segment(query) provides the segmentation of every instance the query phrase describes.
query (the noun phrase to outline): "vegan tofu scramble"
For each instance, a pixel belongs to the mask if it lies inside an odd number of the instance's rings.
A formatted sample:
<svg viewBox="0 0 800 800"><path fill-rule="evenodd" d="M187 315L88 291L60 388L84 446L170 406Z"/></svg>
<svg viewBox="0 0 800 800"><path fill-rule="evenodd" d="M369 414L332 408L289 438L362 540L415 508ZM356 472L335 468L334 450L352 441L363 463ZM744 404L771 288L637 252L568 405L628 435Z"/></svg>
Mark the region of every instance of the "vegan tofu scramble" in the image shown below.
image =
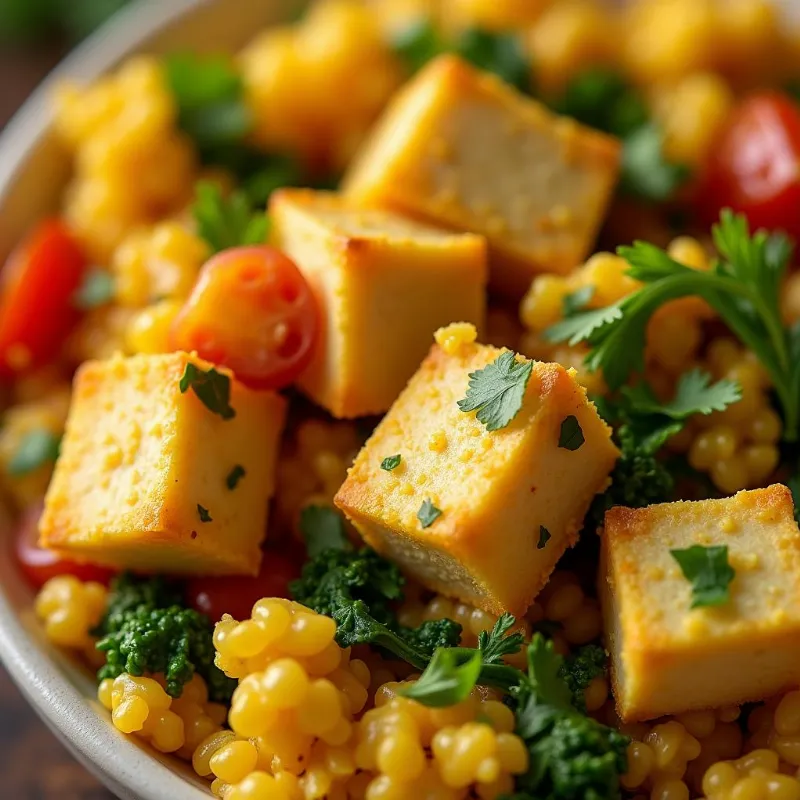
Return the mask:
<svg viewBox="0 0 800 800"><path fill-rule="evenodd" d="M6 404L0 434L0 470L5 493L18 511L15 553L47 637L97 673L98 698L116 728L188 763L222 800L800 800L800 533L793 491L800 492L800 281L794 246L800 233L800 38L767 0L633 0L622 8L584 0L319 0L297 21L261 32L238 53L139 55L90 85L62 84L53 95L55 132L73 167L58 213L31 226L5 264L0 302L0 371Z"/></svg>

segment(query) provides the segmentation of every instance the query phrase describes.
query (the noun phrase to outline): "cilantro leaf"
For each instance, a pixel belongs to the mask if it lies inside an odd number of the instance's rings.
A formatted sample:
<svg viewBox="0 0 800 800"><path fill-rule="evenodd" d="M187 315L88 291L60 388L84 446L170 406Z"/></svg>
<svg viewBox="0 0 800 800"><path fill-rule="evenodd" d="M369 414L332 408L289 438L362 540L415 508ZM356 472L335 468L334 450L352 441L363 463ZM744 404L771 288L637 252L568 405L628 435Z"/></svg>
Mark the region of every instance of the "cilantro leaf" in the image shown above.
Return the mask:
<svg viewBox="0 0 800 800"><path fill-rule="evenodd" d="M417 514L417 517L423 529L430 527L442 514L443 512L432 504L431 499L426 499L421 506Z"/></svg>
<svg viewBox="0 0 800 800"><path fill-rule="evenodd" d="M339 513L327 506L309 505L302 509L300 517L300 530L305 540L308 557L312 559L327 550L350 550L351 546L346 533L343 519Z"/></svg>
<svg viewBox="0 0 800 800"><path fill-rule="evenodd" d="M585 438L581 427L577 418L573 415L569 415L561 423L558 443L558 447L572 451L578 450L585 443Z"/></svg>
<svg viewBox="0 0 800 800"><path fill-rule="evenodd" d="M237 464L230 471L226 478L226 485L229 490L234 490L240 481L246 474L245 470L241 464Z"/></svg>
<svg viewBox="0 0 800 800"><path fill-rule="evenodd" d="M181 129L192 138L200 151L222 145L241 142L254 126L252 114L244 102L241 78L228 57L187 53L176 53L167 57L164 62L167 81L175 99L178 110L178 123Z"/></svg>
<svg viewBox="0 0 800 800"><path fill-rule="evenodd" d="M562 300L562 309L564 318L568 318L573 316L579 312L584 310L595 294L595 286L590 283L564 296Z"/></svg>
<svg viewBox="0 0 800 800"><path fill-rule="evenodd" d="M636 241L631 247L618 247L618 253L630 264L629 275L645 284L610 307L579 314L549 329L546 336L552 341L587 342L591 346L585 361L591 370L601 370L609 388L618 389L634 373L643 371L647 325L652 315L667 302L684 296L697 296L706 301L744 345L755 354L770 376L784 417L784 440L797 441L800 424L800 335L796 330L785 328L781 321L779 295L781 282L789 263L792 250L789 240L782 234L750 233L746 217L725 209L712 232L722 260L709 271L694 270L674 260L663 250L651 244Z"/></svg>
<svg viewBox="0 0 800 800"><path fill-rule="evenodd" d="M405 64L412 74L420 69L431 60L447 50L447 46L438 30L429 19L422 19L400 29L391 39L392 48Z"/></svg>
<svg viewBox="0 0 800 800"><path fill-rule="evenodd" d="M539 535L539 539L537 545L537 549L544 549L547 543L552 537L548 529L544 526L540 524Z"/></svg>
<svg viewBox="0 0 800 800"><path fill-rule="evenodd" d="M478 636L478 650L480 651L483 664L502 664L505 656L518 653L524 645L524 635L520 632L509 633L516 623L515 617L506 611L497 620L491 631L481 631Z"/></svg>
<svg viewBox="0 0 800 800"><path fill-rule="evenodd" d="M715 411L721 411L741 399L741 386L735 381L724 379L711 385L711 374L696 368L680 375L673 400L663 403L657 399L648 384L642 382L632 387L625 386L620 390L628 402L631 409L638 414L662 414L676 420L682 420L695 413L707 415Z"/></svg>
<svg viewBox="0 0 800 800"><path fill-rule="evenodd" d="M469 383L465 399L458 401L458 406L463 413L477 410L477 419L485 425L487 431L494 431L506 427L513 419L522 407L525 392L532 370L533 362L528 360L518 362L513 352L505 351L496 360L480 370L469 374Z"/></svg>
<svg viewBox="0 0 800 800"><path fill-rule="evenodd" d="M100 307L107 304L113 299L115 286L113 277L106 269L94 268L87 271L80 285L73 295L72 300L74 306L82 310L88 310Z"/></svg>
<svg viewBox="0 0 800 800"><path fill-rule="evenodd" d="M202 180L196 187L196 196L192 211L199 235L208 243L214 253L233 247L243 245L260 244L265 241L268 229L268 220L264 211L255 211L246 195L238 190L233 192L225 198L217 185Z"/></svg>
<svg viewBox="0 0 800 800"><path fill-rule="evenodd" d="M685 549L670 550L671 554L680 567L683 574L692 584L693 598L690 608L718 606L727 603L730 598L730 584L735 576L735 572L728 562L728 546L715 546L705 547L698 544Z"/></svg>
<svg viewBox="0 0 800 800"><path fill-rule="evenodd" d="M684 165L668 163L663 152L663 133L660 128L653 124L646 124L637 129L625 139L623 145L620 180L622 189L629 194L649 200L661 202L670 198L689 176L689 169Z"/></svg>
<svg viewBox="0 0 800 800"><path fill-rule="evenodd" d="M431 660L418 680L401 692L403 696L413 699L428 707L440 708L454 705L466 699L476 684L480 673L482 660L480 652L474 649L458 648L439 648L435 652Z"/></svg>
<svg viewBox="0 0 800 800"><path fill-rule="evenodd" d="M33 472L43 465L54 462L59 454L61 437L46 428L36 428L25 434L7 467L8 474L15 477L19 477Z"/></svg>
<svg viewBox="0 0 800 800"><path fill-rule="evenodd" d="M480 69L493 73L510 85L522 92L529 92L531 88L531 70L518 36L508 32L493 32L477 28L468 28L462 32L456 43L455 50L463 58Z"/></svg>
<svg viewBox="0 0 800 800"><path fill-rule="evenodd" d="M199 503L197 505L197 509L200 520L203 523L207 523L213 521L208 510Z"/></svg>
<svg viewBox="0 0 800 800"><path fill-rule="evenodd" d="M180 391L183 395L191 388L195 394L206 407L226 420L232 419L235 415L235 411L230 405L230 379L228 375L219 372L212 367L205 371L188 361L179 384Z"/></svg>
<svg viewBox="0 0 800 800"><path fill-rule="evenodd" d="M388 471L391 471L395 469L401 464L402 457L399 453L395 455L389 456L383 459L381 463L381 469Z"/></svg>

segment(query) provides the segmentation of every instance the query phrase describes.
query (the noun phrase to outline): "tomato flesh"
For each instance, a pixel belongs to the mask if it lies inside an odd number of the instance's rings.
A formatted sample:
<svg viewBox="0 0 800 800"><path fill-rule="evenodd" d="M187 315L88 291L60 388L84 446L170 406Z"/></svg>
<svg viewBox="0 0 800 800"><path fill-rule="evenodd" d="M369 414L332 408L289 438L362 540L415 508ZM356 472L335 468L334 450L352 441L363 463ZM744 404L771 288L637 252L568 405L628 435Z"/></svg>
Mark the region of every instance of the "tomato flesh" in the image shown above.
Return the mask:
<svg viewBox="0 0 800 800"><path fill-rule="evenodd" d="M72 299L82 281L86 267L86 260L78 244L63 222L57 219L48 219L41 222L12 254L4 266L0 291L0 376L11 377L24 370L44 364L56 355L65 336L81 316Z"/></svg>
<svg viewBox="0 0 800 800"><path fill-rule="evenodd" d="M800 237L800 107L784 93L773 91L756 94L745 99L733 113L712 151L699 194L699 211L706 222L711 223L718 219L720 210L727 207L747 215L751 229L783 230L795 237Z"/></svg>
<svg viewBox="0 0 800 800"><path fill-rule="evenodd" d="M174 348L189 351L196 350L200 356L214 363L229 367L242 382L256 389L277 389L291 384L309 363L318 334L318 317L315 301L307 283L294 263L277 249L266 246L232 248L217 254L203 266L192 293L173 324L170 340Z"/></svg>
<svg viewBox="0 0 800 800"><path fill-rule="evenodd" d="M249 619L254 603L263 597L289 597L288 583L299 576L302 562L302 552L291 547L278 550L274 547L267 548L264 552L259 573L254 577L231 576L217 577L200 577L189 580L186 586L185 598L190 606L207 615L216 623L226 612L238 620Z"/></svg>
<svg viewBox="0 0 800 800"><path fill-rule="evenodd" d="M43 508L42 504L27 508L19 519L13 543L15 557L21 571L33 588L39 589L51 578L63 575L73 575L82 581L96 581L107 585L114 574L113 570L95 565L74 562L63 558L52 551L38 546L38 524Z"/></svg>

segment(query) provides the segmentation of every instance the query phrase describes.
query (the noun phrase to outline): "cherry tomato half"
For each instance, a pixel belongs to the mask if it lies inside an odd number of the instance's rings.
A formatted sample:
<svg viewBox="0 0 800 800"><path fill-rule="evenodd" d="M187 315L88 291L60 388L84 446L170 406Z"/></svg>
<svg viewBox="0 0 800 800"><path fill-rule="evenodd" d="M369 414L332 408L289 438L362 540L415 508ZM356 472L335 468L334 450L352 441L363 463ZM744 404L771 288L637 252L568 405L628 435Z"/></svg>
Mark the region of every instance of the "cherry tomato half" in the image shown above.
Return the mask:
<svg viewBox="0 0 800 800"><path fill-rule="evenodd" d="M57 219L47 219L40 223L11 255L4 267L0 289L0 374L10 377L19 371L45 363L56 354L65 336L80 317L80 313L72 300L83 279L86 263L83 253L64 223Z"/></svg>
<svg viewBox="0 0 800 800"><path fill-rule="evenodd" d="M299 576L302 562L302 552L291 547L279 551L271 546L264 551L260 571L256 577L233 576L193 578L187 582L185 594L186 602L192 607L210 617L216 623L226 612L238 620L249 619L254 603L263 597L288 597L288 583Z"/></svg>
<svg viewBox="0 0 800 800"><path fill-rule="evenodd" d="M317 335L318 323L316 305L309 286L294 263L277 249L266 246L231 248L214 256L203 266L193 291L172 326L172 347L188 351L196 350L206 360L229 367L242 382L256 389L281 388L294 381L310 361Z"/></svg>
<svg viewBox="0 0 800 800"><path fill-rule="evenodd" d="M708 223L716 221L722 208L729 207L748 216L751 228L781 229L796 237L800 237L800 107L784 93L772 91L753 95L745 99L732 114L712 152L698 195L700 213Z"/></svg>
<svg viewBox="0 0 800 800"><path fill-rule="evenodd" d="M62 575L73 575L82 581L96 581L107 585L114 574L113 570L95 565L78 563L62 558L52 551L38 546L38 524L43 508L41 504L27 508L19 520L13 544L15 557L23 574L32 586L38 589L51 578Z"/></svg>

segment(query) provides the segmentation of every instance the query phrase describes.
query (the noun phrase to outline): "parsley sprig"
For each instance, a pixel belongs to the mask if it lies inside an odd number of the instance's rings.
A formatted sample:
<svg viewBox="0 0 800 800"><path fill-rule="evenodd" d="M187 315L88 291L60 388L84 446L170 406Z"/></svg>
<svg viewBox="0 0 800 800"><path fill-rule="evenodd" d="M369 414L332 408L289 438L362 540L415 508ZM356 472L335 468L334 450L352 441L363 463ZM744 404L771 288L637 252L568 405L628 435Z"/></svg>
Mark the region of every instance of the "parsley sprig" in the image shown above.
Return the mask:
<svg viewBox="0 0 800 800"><path fill-rule="evenodd" d="M533 362L526 360L518 362L513 352L505 351L494 361L482 369L469 374L469 381L466 397L458 402L458 406L462 412L477 411L477 419L485 425L487 431L495 431L506 427L513 419L522 407L526 388L532 371Z"/></svg>
<svg viewBox="0 0 800 800"><path fill-rule="evenodd" d="M196 195L192 210L199 234L209 245L213 253L241 245L254 245L263 243L267 237L268 227L268 220L264 210L255 210L247 195L237 190L225 197L218 186L204 180L197 183L195 191Z"/></svg>
<svg viewBox="0 0 800 800"><path fill-rule="evenodd" d="M782 325L779 304L779 289L792 253L792 245L784 234L759 231L751 236L746 217L725 209L712 232L720 259L707 271L698 271L682 265L657 246L639 241L628 247L619 247L618 252L631 265L628 274L644 284L641 288L609 306L579 314L550 328L547 335L553 341L588 342L591 348L585 361L592 370L601 369L611 389L621 387L633 372L643 372L647 324L656 310L669 301L686 296L698 296L707 302L747 348L756 354L770 376L784 416L784 439L796 442L800 420L800 327L788 329Z"/></svg>

